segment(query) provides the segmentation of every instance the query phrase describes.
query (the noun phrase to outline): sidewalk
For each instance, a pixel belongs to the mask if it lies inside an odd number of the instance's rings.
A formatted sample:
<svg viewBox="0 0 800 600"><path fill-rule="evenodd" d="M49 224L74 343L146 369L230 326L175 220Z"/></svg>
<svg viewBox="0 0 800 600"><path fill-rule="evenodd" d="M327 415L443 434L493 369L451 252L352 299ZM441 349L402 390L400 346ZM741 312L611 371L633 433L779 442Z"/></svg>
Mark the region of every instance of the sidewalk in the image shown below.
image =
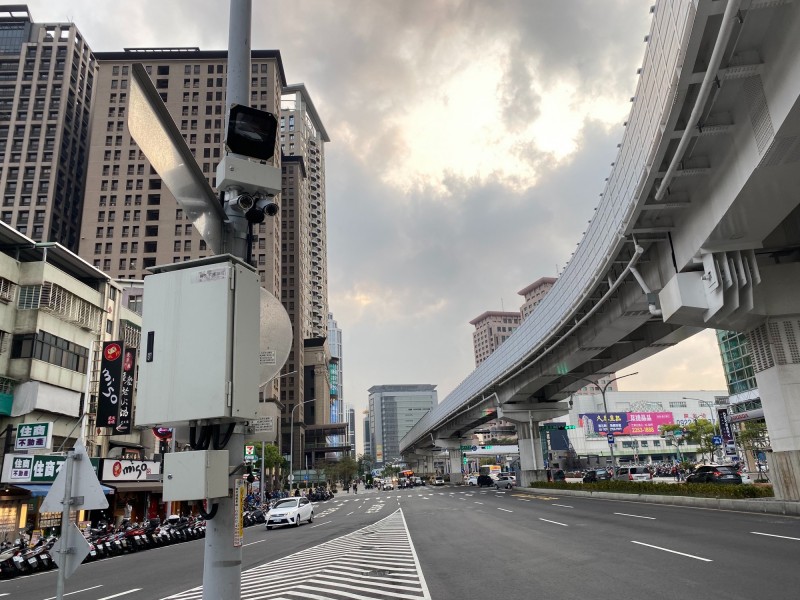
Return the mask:
<svg viewBox="0 0 800 600"><path fill-rule="evenodd" d="M598 499L627 501L714 509L800 517L800 502L778 500L771 498L746 499L708 498L646 494L638 494L607 492L596 492L592 491L517 487L515 491L536 495L554 495L586 497Z"/></svg>

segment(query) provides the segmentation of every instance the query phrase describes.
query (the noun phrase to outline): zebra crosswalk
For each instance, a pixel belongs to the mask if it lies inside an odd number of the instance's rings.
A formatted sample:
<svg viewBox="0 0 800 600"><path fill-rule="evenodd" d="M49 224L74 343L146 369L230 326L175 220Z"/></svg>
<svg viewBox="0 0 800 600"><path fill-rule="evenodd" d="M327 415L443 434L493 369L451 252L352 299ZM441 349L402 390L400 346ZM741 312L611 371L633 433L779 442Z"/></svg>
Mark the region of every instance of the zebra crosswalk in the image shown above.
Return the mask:
<svg viewBox="0 0 800 600"><path fill-rule="evenodd" d="M390 515L368 526L341 537L272 562L261 565L242 573L241 600L289 600L312 599L340 600L417 599L430 600L430 596L401 508ZM202 598L202 586L169 597L162 600L198 600Z"/></svg>

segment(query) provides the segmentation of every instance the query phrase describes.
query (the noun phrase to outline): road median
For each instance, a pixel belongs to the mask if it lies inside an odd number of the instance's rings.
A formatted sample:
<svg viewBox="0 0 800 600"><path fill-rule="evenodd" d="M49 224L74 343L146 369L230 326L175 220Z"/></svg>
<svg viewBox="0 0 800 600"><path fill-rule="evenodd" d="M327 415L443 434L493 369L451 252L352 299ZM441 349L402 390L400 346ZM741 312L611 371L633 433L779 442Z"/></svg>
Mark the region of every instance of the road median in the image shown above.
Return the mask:
<svg viewBox="0 0 800 600"><path fill-rule="evenodd" d="M772 498L739 498L699 497L646 493L616 492L589 490L579 490L545 485L541 487L516 488L516 491L537 495L551 495L558 494L566 496L585 497L599 499L660 504L701 508L792 516L800 516L800 502L792 501L785 501Z"/></svg>

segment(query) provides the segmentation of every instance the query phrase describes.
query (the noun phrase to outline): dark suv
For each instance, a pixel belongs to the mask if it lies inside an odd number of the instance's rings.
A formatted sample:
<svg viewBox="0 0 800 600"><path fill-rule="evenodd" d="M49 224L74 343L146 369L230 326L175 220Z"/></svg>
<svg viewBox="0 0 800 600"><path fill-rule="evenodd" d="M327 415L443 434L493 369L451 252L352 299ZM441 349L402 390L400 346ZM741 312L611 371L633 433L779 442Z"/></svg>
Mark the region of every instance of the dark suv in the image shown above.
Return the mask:
<svg viewBox="0 0 800 600"><path fill-rule="evenodd" d="M494 480L488 475L479 475L477 479L477 487L490 487L494 485Z"/></svg>
<svg viewBox="0 0 800 600"><path fill-rule="evenodd" d="M606 480L611 480L611 475L604 469L594 469L587 471L583 478L583 482L586 483L596 482Z"/></svg>
<svg viewBox="0 0 800 600"><path fill-rule="evenodd" d="M743 480L737 470L730 466L716 465L703 465L697 467L693 473L688 475L686 479L687 483L718 483L741 484Z"/></svg>

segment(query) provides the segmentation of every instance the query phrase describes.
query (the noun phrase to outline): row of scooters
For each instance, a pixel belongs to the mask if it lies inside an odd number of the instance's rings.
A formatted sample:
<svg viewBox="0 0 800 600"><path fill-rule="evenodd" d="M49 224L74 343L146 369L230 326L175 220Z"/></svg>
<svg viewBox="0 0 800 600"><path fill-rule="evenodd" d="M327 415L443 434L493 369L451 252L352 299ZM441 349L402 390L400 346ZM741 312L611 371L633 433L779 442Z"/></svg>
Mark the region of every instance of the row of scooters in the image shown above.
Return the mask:
<svg viewBox="0 0 800 600"><path fill-rule="evenodd" d="M198 518L172 515L162 524L159 519L151 519L141 524L124 522L117 528L103 521L99 522L97 527L85 530L84 535L89 545L89 552L83 562L90 562L101 559L201 538L205 536L206 522ZM40 539L34 546L29 547L23 535L12 544L5 542L0 546L0 577L4 579L52 569L56 567L51 552L57 538L53 536Z"/></svg>

